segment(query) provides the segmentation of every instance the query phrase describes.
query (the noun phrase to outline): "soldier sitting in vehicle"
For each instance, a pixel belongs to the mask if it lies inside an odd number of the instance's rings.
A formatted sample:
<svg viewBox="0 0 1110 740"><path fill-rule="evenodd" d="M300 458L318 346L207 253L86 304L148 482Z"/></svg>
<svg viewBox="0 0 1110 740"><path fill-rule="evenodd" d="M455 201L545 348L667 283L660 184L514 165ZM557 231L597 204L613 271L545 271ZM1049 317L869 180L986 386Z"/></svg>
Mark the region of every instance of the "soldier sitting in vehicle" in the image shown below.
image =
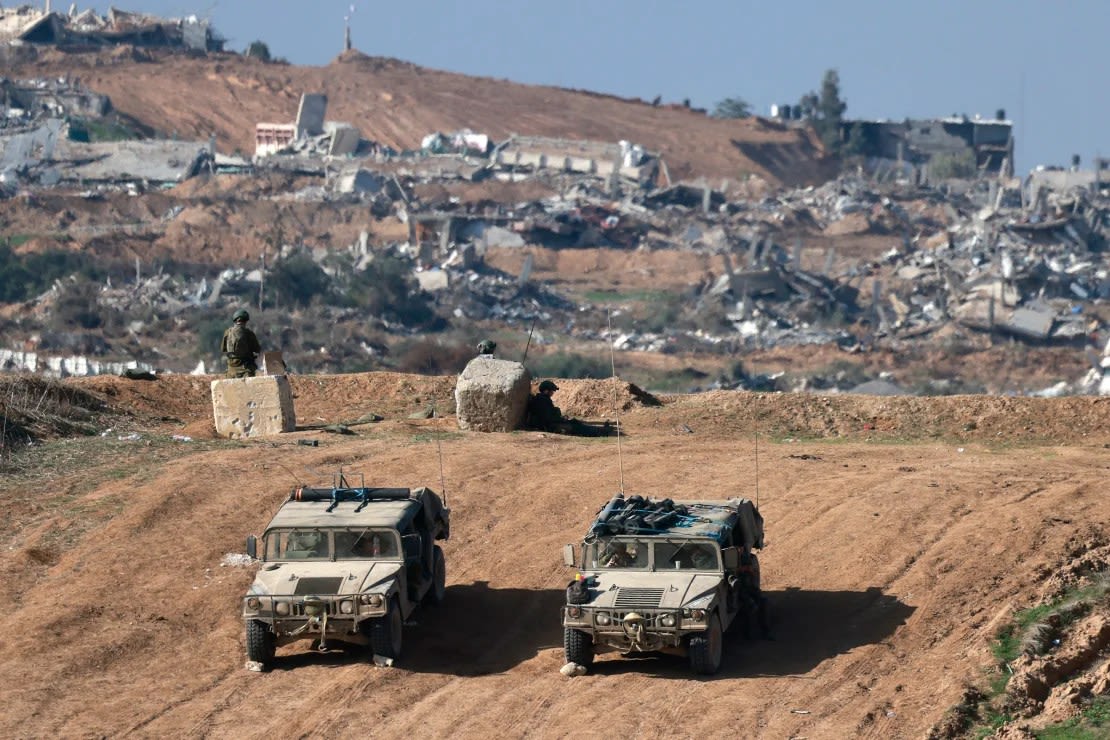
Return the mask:
<svg viewBox="0 0 1110 740"><path fill-rule="evenodd" d="M603 559L603 563L605 567L616 568L635 567L640 564L641 558L641 546L636 543L614 543Z"/></svg>
<svg viewBox="0 0 1110 740"><path fill-rule="evenodd" d="M391 538L382 536L378 534L362 533L351 545L350 552L354 557L367 558L390 557L393 553Z"/></svg>
<svg viewBox="0 0 1110 740"><path fill-rule="evenodd" d="M289 535L285 554L286 558L302 559L323 557L327 555L327 545L326 538L320 533L316 531L296 531Z"/></svg>

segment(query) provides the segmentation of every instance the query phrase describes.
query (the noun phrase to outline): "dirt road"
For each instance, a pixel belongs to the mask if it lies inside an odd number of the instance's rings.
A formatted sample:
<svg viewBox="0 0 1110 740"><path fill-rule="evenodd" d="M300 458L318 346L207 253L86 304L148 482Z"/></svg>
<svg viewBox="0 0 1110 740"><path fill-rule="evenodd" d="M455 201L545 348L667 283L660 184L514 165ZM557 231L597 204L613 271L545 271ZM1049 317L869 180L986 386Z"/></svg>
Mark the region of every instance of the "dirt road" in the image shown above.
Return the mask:
<svg viewBox="0 0 1110 740"><path fill-rule="evenodd" d="M203 427L205 385L188 379L142 386L145 400L111 380L85 384L108 399L127 398L135 417L103 438L56 441L43 448L52 468L6 477L0 495L10 525L0 539L0 676L0 735L7 737L618 737L912 738L924 736L990 661L988 644L1000 619L1038 599L1048 580L1073 559L1105 542L1110 503L1104 492L1110 469L1110 401L1093 399L860 399L724 394L671 398L661 407L637 407L621 416L629 432L618 449L613 439L580 439L537 433L457 433L453 419L408 420L399 397L427 399L450 389L437 379L398 386L400 376L343 376L333 387L327 379L300 379L298 410L327 419L357 404L392 409L386 421L351 438L304 431L269 441L170 440L176 426ZM405 654L397 668L375 668L363 654L316 654L295 646L279 650L279 668L268 674L247 673L238 600L253 576L252 568L220 565L227 553L242 553L244 534L259 532L298 478L361 470L372 484L440 487L440 447L454 526L448 543L448 603L405 628ZM721 675L695 678L678 657L602 658L584 678L564 679L559 610L571 572L561 565L560 545L579 539L592 515L622 484L629 493L679 497L756 495L757 459L759 504L767 523L762 577L773 607L774 641L728 637ZM1041 417L1055 438L997 434L1003 420ZM829 433L792 434L804 412L831 424ZM879 406L908 424L896 435L883 432ZM568 386L564 410L583 396ZM321 440L317 448L295 445L302 436ZM149 416L160 404L175 420Z"/></svg>

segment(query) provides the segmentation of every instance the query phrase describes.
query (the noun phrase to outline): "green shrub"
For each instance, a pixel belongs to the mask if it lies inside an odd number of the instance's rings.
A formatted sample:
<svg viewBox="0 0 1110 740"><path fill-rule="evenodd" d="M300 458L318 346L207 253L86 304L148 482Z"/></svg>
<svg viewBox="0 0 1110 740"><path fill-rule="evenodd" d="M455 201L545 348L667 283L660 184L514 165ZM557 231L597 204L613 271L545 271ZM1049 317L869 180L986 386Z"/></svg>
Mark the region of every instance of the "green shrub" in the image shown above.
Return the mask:
<svg viewBox="0 0 1110 740"><path fill-rule="evenodd" d="M410 344L400 352L396 369L402 372L430 375L458 374L475 355L473 348L468 345L454 344L446 345L423 339Z"/></svg>
<svg viewBox="0 0 1110 740"><path fill-rule="evenodd" d="M43 252L19 255L14 253L13 247L26 240L26 234L0 241L0 302L13 303L28 300L45 292L57 280L76 273L90 280L101 280L105 275L105 270L93 264L92 260L84 254L60 250L48 250Z"/></svg>
<svg viewBox="0 0 1110 740"><path fill-rule="evenodd" d="M929 173L932 180L971 178L977 174L977 169L975 155L970 149L961 152L945 153L933 155L929 161Z"/></svg>
<svg viewBox="0 0 1110 740"><path fill-rule="evenodd" d="M583 378L592 378L597 379L609 377L612 373L611 360L598 357L590 357L572 353L558 353L536 357L531 363L531 372L534 377Z"/></svg>
<svg viewBox="0 0 1110 740"><path fill-rule="evenodd" d="M395 257L382 255L375 258L366 269L350 276L345 291L349 304L367 310L370 314L411 326L425 325L434 318L434 312L425 293L420 289L408 263Z"/></svg>
<svg viewBox="0 0 1110 740"><path fill-rule="evenodd" d="M283 307L291 305L306 306L316 299L326 302L332 286L331 280L323 270L308 254L298 252L277 262L267 276L265 288L267 305Z"/></svg>

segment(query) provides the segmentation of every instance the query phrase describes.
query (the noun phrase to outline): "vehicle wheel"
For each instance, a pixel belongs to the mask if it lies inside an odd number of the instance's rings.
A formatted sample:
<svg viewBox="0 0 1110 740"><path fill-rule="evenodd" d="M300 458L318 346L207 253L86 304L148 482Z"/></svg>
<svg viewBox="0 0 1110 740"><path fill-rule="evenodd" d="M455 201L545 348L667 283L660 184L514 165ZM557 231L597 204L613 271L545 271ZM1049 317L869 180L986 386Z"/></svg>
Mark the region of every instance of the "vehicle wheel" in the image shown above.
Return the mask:
<svg viewBox="0 0 1110 740"><path fill-rule="evenodd" d="M403 621L398 600L394 598L390 601L388 614L373 621L370 633L371 644L374 654L397 660L401 655Z"/></svg>
<svg viewBox="0 0 1110 740"><path fill-rule="evenodd" d="M442 549L438 546L434 546L433 573L433 581L432 586L425 595L424 599L424 603L431 606L437 606L443 603L446 595L446 570L445 557Z"/></svg>
<svg viewBox="0 0 1110 740"><path fill-rule="evenodd" d="M592 636L580 630L569 628L564 628L564 646L565 658L568 663L574 663L586 667L592 665L594 658L594 648Z"/></svg>
<svg viewBox="0 0 1110 740"><path fill-rule="evenodd" d="M275 654L275 636L266 623L255 620L251 620L246 623L246 639L248 660L259 663L264 671L271 670Z"/></svg>
<svg viewBox="0 0 1110 740"><path fill-rule="evenodd" d="M694 672L704 675L710 675L716 673L719 669L722 661L723 645L723 638L720 620L715 611L709 618L706 631L699 635L695 635L690 638L688 650L691 668Z"/></svg>

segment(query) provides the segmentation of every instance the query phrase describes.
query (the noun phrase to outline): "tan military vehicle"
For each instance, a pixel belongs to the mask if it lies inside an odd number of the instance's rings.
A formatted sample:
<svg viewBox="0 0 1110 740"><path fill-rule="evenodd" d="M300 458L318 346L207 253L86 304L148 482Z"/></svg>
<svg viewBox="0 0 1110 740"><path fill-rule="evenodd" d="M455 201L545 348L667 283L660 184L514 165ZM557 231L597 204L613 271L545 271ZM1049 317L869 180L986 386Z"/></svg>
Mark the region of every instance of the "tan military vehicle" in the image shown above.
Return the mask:
<svg viewBox="0 0 1110 740"><path fill-rule="evenodd" d="M759 563L752 549L763 547L763 521L753 502L743 499L712 501L662 501L618 495L602 508L580 547L566 545L563 560L581 570L567 589L567 604L563 607L564 645L567 662L589 667L598 651L615 650L625 654L655 652L686 654L695 673L713 674L721 667L724 631L735 623L742 623L746 632L754 619L766 635L766 601L760 589Z"/></svg>
<svg viewBox="0 0 1110 740"><path fill-rule="evenodd" d="M259 539L252 535L247 538L247 554L262 561L256 578L242 602L249 668L266 671L273 665L276 647L306 638L316 641L319 650L326 651L333 642L370 646L375 656L391 661L401 656L403 625L420 603L439 604L445 597L445 561L442 549L433 543L449 537L449 511L438 496L429 489L347 487L343 479L333 488L297 488L280 508Z"/></svg>

